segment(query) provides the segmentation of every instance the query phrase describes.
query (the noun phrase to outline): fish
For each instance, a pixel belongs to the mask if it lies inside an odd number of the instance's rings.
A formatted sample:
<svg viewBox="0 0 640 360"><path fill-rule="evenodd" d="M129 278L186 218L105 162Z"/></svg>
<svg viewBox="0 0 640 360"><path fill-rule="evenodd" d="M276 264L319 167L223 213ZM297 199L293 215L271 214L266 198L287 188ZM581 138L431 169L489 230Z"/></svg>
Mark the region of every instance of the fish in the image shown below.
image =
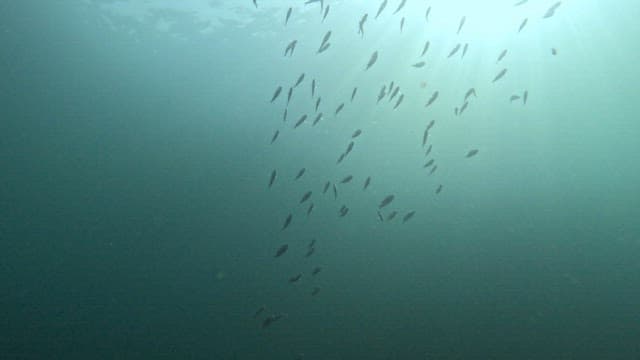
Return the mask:
<svg viewBox="0 0 640 360"><path fill-rule="evenodd" d="M509 102L512 102L521 98L520 97L519 95L511 95L509 100L511 101Z"/></svg>
<svg viewBox="0 0 640 360"><path fill-rule="evenodd" d="M285 108L283 114L283 122L286 122L288 113L288 108Z"/></svg>
<svg viewBox="0 0 640 360"><path fill-rule="evenodd" d="M386 220L387 222L392 220L396 217L397 213L397 211L393 210L395 211L390 212L388 215Z"/></svg>
<svg viewBox="0 0 640 360"><path fill-rule="evenodd" d="M466 19L466 18L467 17L463 16L460 21L459 24L457 32L457 34L459 34L465 23Z"/></svg>
<svg viewBox="0 0 640 360"><path fill-rule="evenodd" d="M430 106L438 97L439 93L438 91L435 91L432 95L427 102L425 106L426 107Z"/></svg>
<svg viewBox="0 0 640 360"><path fill-rule="evenodd" d="M378 56L378 52L376 51L374 51L371 56L366 66L366 69L364 70L367 70L376 63Z"/></svg>
<svg viewBox="0 0 640 360"><path fill-rule="evenodd" d="M378 219L379 217L380 222L384 222L384 220L382 214L379 212L381 211L377 211Z"/></svg>
<svg viewBox="0 0 640 360"><path fill-rule="evenodd" d="M277 173L275 169L271 171L270 179L268 185L269 188L271 188L274 183L276 179Z"/></svg>
<svg viewBox="0 0 640 360"><path fill-rule="evenodd" d="M318 49L317 53L319 54L323 52L329 48L331 44L329 43L327 43L323 45Z"/></svg>
<svg viewBox="0 0 640 360"><path fill-rule="evenodd" d="M344 107L344 103L342 103L339 105L338 106L335 111L335 112L334 116L335 115L337 116Z"/></svg>
<svg viewBox="0 0 640 360"><path fill-rule="evenodd" d="M522 96L523 101L523 105L526 105L527 100L528 96L528 92L526 89L523 94L523 98Z"/></svg>
<svg viewBox="0 0 640 360"><path fill-rule="evenodd" d="M514 4L514 6L519 6L524 4L529 0L522 0Z"/></svg>
<svg viewBox="0 0 640 360"><path fill-rule="evenodd" d="M324 36L322 40L319 48L321 48L327 43L331 36L332 32L329 30Z"/></svg>
<svg viewBox="0 0 640 360"><path fill-rule="evenodd" d="M300 205L301 204L305 202L311 197L312 193L312 191L307 191L302 197L300 201Z"/></svg>
<svg viewBox="0 0 640 360"><path fill-rule="evenodd" d="M435 194L439 194L442 190L443 189L443 185L440 184L435 191Z"/></svg>
<svg viewBox="0 0 640 360"><path fill-rule="evenodd" d="M505 57L507 53L507 49L504 49L500 54L496 61L496 63L498 63Z"/></svg>
<svg viewBox="0 0 640 360"><path fill-rule="evenodd" d="M383 85L378 95L377 102L378 104L382 98L386 95L386 85Z"/></svg>
<svg viewBox="0 0 640 360"><path fill-rule="evenodd" d="M406 0L401 0L401 1L399 5L396 10L395 10L393 14L395 15L397 13L405 6L406 2Z"/></svg>
<svg viewBox="0 0 640 360"><path fill-rule="evenodd" d="M254 313L253 317L254 319L256 318L263 313L266 308L267 307L263 305Z"/></svg>
<svg viewBox="0 0 640 360"><path fill-rule="evenodd" d="M400 23L400 32L402 33L404 27L405 19L406 18L402 17Z"/></svg>
<svg viewBox="0 0 640 360"><path fill-rule="evenodd" d="M337 188L335 184L333 184L332 188L333 186L334 199L337 199L338 194L337 192Z"/></svg>
<svg viewBox="0 0 640 360"><path fill-rule="evenodd" d="M324 13L322 19L322 21L323 23L326 18L329 12L330 7L331 6L327 5L324 10Z"/></svg>
<svg viewBox="0 0 640 360"><path fill-rule="evenodd" d="M378 207L380 209L384 208L386 206L392 202L395 198L395 196L391 194L389 195L387 195L380 203Z"/></svg>
<svg viewBox="0 0 640 360"><path fill-rule="evenodd" d="M287 100L287 105L289 104L292 97L293 92L293 88L291 86L288 91Z"/></svg>
<svg viewBox="0 0 640 360"><path fill-rule="evenodd" d="M300 126L307 118L307 114L303 114L300 118L296 123L294 126L294 129Z"/></svg>
<svg viewBox="0 0 640 360"><path fill-rule="evenodd" d="M289 7L286 14L285 21L285 26L286 26L288 22L292 12L292 7Z"/></svg>
<svg viewBox="0 0 640 360"><path fill-rule="evenodd" d="M315 97L316 81L315 79L312 79L311 86L311 93L313 99Z"/></svg>
<svg viewBox="0 0 640 360"><path fill-rule="evenodd" d="M257 2L257 0L252 0L253 3L256 8L258 7Z"/></svg>
<svg viewBox="0 0 640 360"><path fill-rule="evenodd" d="M429 132L429 128L426 128L423 134L422 146L425 147L428 139Z"/></svg>
<svg viewBox="0 0 640 360"><path fill-rule="evenodd" d="M323 190L323 194L325 194L326 193L328 189L331 184L331 182L329 181L327 181L324 186Z"/></svg>
<svg viewBox="0 0 640 360"><path fill-rule="evenodd" d="M426 151L425 154L425 156L429 155L429 153L430 153L432 149L432 145L429 145L429 146Z"/></svg>
<svg viewBox="0 0 640 360"><path fill-rule="evenodd" d="M424 61L420 61L420 62L413 64L412 66L416 68L420 68L424 67L426 63Z"/></svg>
<svg viewBox="0 0 640 360"><path fill-rule="evenodd" d="M393 79L390 83L390 85L388 87L389 92L391 92L391 91L394 87L394 82Z"/></svg>
<svg viewBox="0 0 640 360"><path fill-rule="evenodd" d="M458 107L455 107L454 110L454 114L457 116L459 113L459 111Z"/></svg>
<svg viewBox="0 0 640 360"><path fill-rule="evenodd" d="M289 283L294 283L298 282L301 278L302 277L302 273L299 273L289 278Z"/></svg>
<svg viewBox="0 0 640 360"><path fill-rule="evenodd" d="M317 113L320 104L321 102L321 97L318 97L315 104L315 110Z"/></svg>
<svg viewBox="0 0 640 360"><path fill-rule="evenodd" d="M352 135L351 138L357 138L360 134L361 136L362 131L360 129L356 129Z"/></svg>
<svg viewBox="0 0 640 360"><path fill-rule="evenodd" d="M287 46L285 50L284 56L287 56L288 53L290 57L291 56L292 56L295 49L296 43L297 45L297 40L292 40Z"/></svg>
<svg viewBox="0 0 640 360"><path fill-rule="evenodd" d="M307 211L307 216L309 216L312 211L314 207L314 205L315 204L311 203L308 208Z"/></svg>
<svg viewBox="0 0 640 360"><path fill-rule="evenodd" d="M314 120L312 124L312 126L314 126L322 119L323 115L323 113L321 112L317 114L315 119Z"/></svg>
<svg viewBox="0 0 640 360"><path fill-rule="evenodd" d="M463 45L463 50L461 55L461 59L464 58L465 55L467 51L468 47L468 43L465 43L464 47Z"/></svg>
<svg viewBox="0 0 640 360"><path fill-rule="evenodd" d="M378 17L382 12L385 8L387 4L388 0L383 0L380 5L375 16L375 19L379 18Z"/></svg>
<svg viewBox="0 0 640 360"><path fill-rule="evenodd" d="M522 22L520 26L519 25L518 33L521 32L526 25L528 21L528 18L525 18Z"/></svg>
<svg viewBox="0 0 640 360"><path fill-rule="evenodd" d="M305 77L305 73L302 73L298 78L294 86L293 86L294 88L300 85L304 79Z"/></svg>
<svg viewBox="0 0 640 360"><path fill-rule="evenodd" d="M437 170L438 166L436 164L435 167L434 165L429 173L429 175L431 175Z"/></svg>
<svg viewBox="0 0 640 360"><path fill-rule="evenodd" d="M557 55L557 50L555 48L551 48L551 51L552 55L555 55L553 56Z"/></svg>
<svg viewBox="0 0 640 360"><path fill-rule="evenodd" d="M269 316L262 322L262 327L263 329L268 327L272 324L278 320L285 316L282 314L274 314Z"/></svg>
<svg viewBox="0 0 640 360"><path fill-rule="evenodd" d="M475 97L477 97L475 90L475 88L471 88L465 93L464 100L466 101L472 94Z"/></svg>
<svg viewBox="0 0 640 360"><path fill-rule="evenodd" d="M420 57L424 56L428 50L430 46L430 41L426 41L425 46L424 44L423 49L421 53Z"/></svg>
<svg viewBox="0 0 640 360"><path fill-rule="evenodd" d="M317 240L315 239L317 238L313 238L309 244L308 245L309 248L313 247L315 244Z"/></svg>
<svg viewBox="0 0 640 360"><path fill-rule="evenodd" d="M290 224L292 220L292 214L289 214L285 220L282 229L281 227L281 231L286 229Z"/></svg>
<svg viewBox="0 0 640 360"><path fill-rule="evenodd" d="M347 151L346 149L345 154L349 154L352 150L354 146L354 141L352 141L348 144Z"/></svg>
<svg viewBox="0 0 640 360"><path fill-rule="evenodd" d="M423 168L425 168L429 167L434 164L435 160L434 159L430 159L430 160L426 162L423 166Z"/></svg>
<svg viewBox="0 0 640 360"><path fill-rule="evenodd" d="M347 154L345 153L341 153L336 163L338 164L342 162Z"/></svg>
<svg viewBox="0 0 640 360"><path fill-rule="evenodd" d="M312 276L314 276L321 272L322 270L322 268L318 266L319 267L315 267L312 272Z"/></svg>
<svg viewBox="0 0 640 360"><path fill-rule="evenodd" d="M548 9L546 13L544 14L543 18L548 18L552 17L555 13L555 10L562 4L560 3L562 2L558 1Z"/></svg>
<svg viewBox="0 0 640 360"><path fill-rule="evenodd" d="M348 214L349 210L349 208L344 205L342 205L341 209L339 211L339 216L342 217L346 216Z"/></svg>
<svg viewBox="0 0 640 360"><path fill-rule="evenodd" d="M364 24L366 21L368 17L368 13L365 13L361 19L359 23L359 27L358 34L361 34L362 38L364 35Z"/></svg>
<svg viewBox="0 0 640 360"><path fill-rule="evenodd" d="M476 155L479 151L478 149L473 149L469 150L466 156L468 158L470 158Z"/></svg>
<svg viewBox="0 0 640 360"><path fill-rule="evenodd" d="M340 182L342 184L349 183L353 178L353 176L352 175L348 175L344 177Z"/></svg>
<svg viewBox="0 0 640 360"><path fill-rule="evenodd" d="M274 257L276 258L282 256L288 249L288 244L283 244L278 248Z"/></svg>
<svg viewBox="0 0 640 360"><path fill-rule="evenodd" d="M353 88L350 100L352 102L354 99L357 93L358 89L357 87L354 87L354 90Z"/></svg>
<svg viewBox="0 0 640 360"><path fill-rule="evenodd" d="M391 102L395 97L398 93L400 88L398 85L391 93L390 97L389 98L389 102Z"/></svg>
<svg viewBox="0 0 640 360"><path fill-rule="evenodd" d="M314 288L311 293L312 296L316 296L320 291L320 287L314 287Z"/></svg>
<svg viewBox="0 0 640 360"><path fill-rule="evenodd" d="M459 113L459 115L463 115L462 114L467 107L468 105L468 101L465 101L460 108Z"/></svg>
<svg viewBox="0 0 640 360"><path fill-rule="evenodd" d="M271 139L271 142L269 143L273 144L275 142L279 135L279 130L276 130Z"/></svg>
<svg viewBox="0 0 640 360"><path fill-rule="evenodd" d="M369 186L371 181L371 177L370 176L366 178L363 186L363 190L366 190Z"/></svg>
<svg viewBox="0 0 640 360"><path fill-rule="evenodd" d="M394 110L398 108L398 107L402 102L404 98L404 94L401 94L393 108Z"/></svg>
<svg viewBox="0 0 640 360"><path fill-rule="evenodd" d="M306 168L301 168L297 174L295 178L295 180L297 180L301 178L304 174L306 172Z"/></svg>
<svg viewBox="0 0 640 360"><path fill-rule="evenodd" d="M429 15L431 10L431 6L429 6L426 11L425 14L425 20L427 23L429 19Z"/></svg>
<svg viewBox="0 0 640 360"><path fill-rule="evenodd" d="M493 83L494 83L500 79L506 74L507 70L506 67L505 69L502 69L495 77L492 82Z"/></svg>
<svg viewBox="0 0 640 360"><path fill-rule="evenodd" d="M448 59L449 58L456 54L459 50L461 46L461 45L459 42L450 52L448 55Z"/></svg>
<svg viewBox="0 0 640 360"><path fill-rule="evenodd" d="M402 223L406 223L409 220L415 215L415 211L410 211L404 217L403 216Z"/></svg>
<svg viewBox="0 0 640 360"><path fill-rule="evenodd" d="M274 92L274 93L270 102L272 103L277 99L280 94L282 90L282 86L278 86Z"/></svg>
<svg viewBox="0 0 640 360"><path fill-rule="evenodd" d="M435 120L431 120L427 126L427 130L430 130L435 124Z"/></svg>
<svg viewBox="0 0 640 360"><path fill-rule="evenodd" d="M309 248L306 254L305 255L306 258L310 257L315 252L315 248L313 247L309 247Z"/></svg>

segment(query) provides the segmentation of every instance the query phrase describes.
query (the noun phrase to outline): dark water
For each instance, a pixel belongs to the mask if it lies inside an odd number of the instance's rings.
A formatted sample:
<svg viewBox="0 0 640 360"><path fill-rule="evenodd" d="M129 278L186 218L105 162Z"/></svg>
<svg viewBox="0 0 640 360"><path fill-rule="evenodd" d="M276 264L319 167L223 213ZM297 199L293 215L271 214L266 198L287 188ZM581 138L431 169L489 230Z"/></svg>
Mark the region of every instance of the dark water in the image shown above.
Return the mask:
<svg viewBox="0 0 640 360"><path fill-rule="evenodd" d="M295 359L298 353L309 359L640 359L640 179L637 107L639 8L636 2L563 1L552 18L541 18L553 1L532 1L516 8L509 0L485 3L433 1L428 24L423 20L427 2L408 1L406 8L392 15L399 2L392 1L376 21L377 1L324 1L332 7L323 24L318 4L303 6L301 1L259 1L258 10L248 1L90 1L7 1L0 3L0 107L0 359ZM396 111L386 98L376 105L379 88L393 79L406 97ZM316 78L325 116L315 127L310 81ZM388 193L397 197L383 212L399 211L394 221L380 223L375 210ZM303 71L307 77L294 92L287 122L281 121L288 89ZM354 182L338 185L338 199L321 191L325 181L337 182L351 173ZM452 113L471 86L479 93L460 117ZM437 120L429 139L433 152L426 158L420 141L427 122ZM357 128L363 131L344 163L335 163ZM332 30L331 48L319 56L315 53L326 30ZM315 209L309 217L298 199L310 189ZM426 39L432 41L422 69L413 68ZM470 43L466 56L446 57L456 43ZM295 38L299 42L292 58L282 58L285 46ZM287 314L264 330L260 322L270 314ZM431 157L439 168L431 177L422 166ZM369 12L363 39L356 32L363 13ZM529 93L527 105L508 98L525 90ZM279 259L272 258L277 248L287 242L290 250ZM310 239L317 238L315 255L304 258ZM378 63L364 71L372 51L379 51ZM268 102L278 84L285 89L273 105ZM423 105L436 89L441 95L428 109ZM272 169L279 173L272 189L266 187ZM293 131L293 123L306 112L308 121ZM290 228L279 231L288 213L294 214ZM287 7L294 6L290 23L283 27ZM503 79L490 83L501 68L509 68ZM462 15L467 17L460 35L454 34ZM294 285L287 280L301 271L304 276ZM342 204L351 209L344 218L337 215ZM267 310L255 320L252 315L263 304ZM268 143L277 128L281 134L273 146ZM308 169L300 180L292 180L301 167ZM401 217L414 210L414 217L402 225ZM372 185L364 192L361 184L370 175ZM476 157L464 158L469 149L480 149ZM504 48L509 52L498 65L495 60ZM349 100L354 85L360 88L352 104ZM398 29L401 16L407 17L402 35ZM521 33L516 31L524 17L529 21ZM335 117L334 110L342 101L346 108Z"/></svg>

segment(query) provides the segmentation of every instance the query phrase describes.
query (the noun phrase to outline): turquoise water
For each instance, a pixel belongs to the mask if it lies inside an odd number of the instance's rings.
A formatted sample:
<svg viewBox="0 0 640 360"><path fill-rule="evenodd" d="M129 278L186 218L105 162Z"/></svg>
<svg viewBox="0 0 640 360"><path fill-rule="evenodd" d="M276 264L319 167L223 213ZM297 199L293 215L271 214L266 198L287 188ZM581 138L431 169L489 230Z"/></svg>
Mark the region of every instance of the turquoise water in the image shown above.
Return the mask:
<svg viewBox="0 0 640 360"><path fill-rule="evenodd" d="M640 81L639 6L636 2L563 1L552 17L542 18L555 1L490 1L410 1L394 15L400 1L391 1L375 20L381 1L323 1L330 9L324 22L320 5L293 1L202 1L86 1L6 1L0 4L1 69L0 181L0 358L13 359L468 359L640 359L640 222L640 168L636 96ZM381 88L400 85L397 97L376 102ZM455 115L470 87L477 91L462 114ZM287 91L303 72L305 77L286 106ZM330 48L317 55L323 37L330 30ZM312 127L318 95L323 118ZM322 192L325 182L336 183L337 195ZM298 42L291 57L282 56L292 39ZM392 193L395 200L379 211L380 201ZM336 160L354 140L353 150L337 165ZM424 147L423 133L431 120L435 121ZM284 316L263 329L263 320L278 315ZM358 35L358 24L365 13L364 36ZM288 251L275 259L277 248L287 243ZM270 102L276 87L284 87L277 100ZM435 91L440 95L428 108L424 106ZM313 191L308 201L298 204L306 191ZM373 51L378 61L365 70ZM304 257L313 238L315 253ZM287 215L292 214L291 224L281 231ZM502 69L508 69L503 78L491 82ZM275 169L277 176L271 188L268 179ZM307 170L299 180L294 179L301 167ZM303 113L308 120L293 129ZM457 43L461 50L448 58ZM293 9L285 27L287 8ZM427 40L430 48L419 57Z"/></svg>

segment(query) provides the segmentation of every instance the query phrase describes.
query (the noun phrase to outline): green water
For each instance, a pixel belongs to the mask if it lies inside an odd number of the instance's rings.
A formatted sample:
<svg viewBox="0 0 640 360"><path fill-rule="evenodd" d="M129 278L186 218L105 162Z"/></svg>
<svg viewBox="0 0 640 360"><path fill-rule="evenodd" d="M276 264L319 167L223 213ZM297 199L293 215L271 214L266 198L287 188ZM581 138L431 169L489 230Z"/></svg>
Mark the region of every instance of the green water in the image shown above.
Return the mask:
<svg viewBox="0 0 640 360"><path fill-rule="evenodd" d="M232 1L27 1L0 2L0 107L0 359L294 359L301 353L304 359L640 359L640 140L636 105L640 80L639 5L634 1L564 0L550 19L542 16L555 1L530 1L514 8L515 1L409 1L397 14L395 0L374 20L380 1L332 1L324 23L319 4L303 5L303 1ZM405 98L395 111L388 95L376 105L380 87L393 81ZM390 193L396 199L380 213L399 212L394 221L378 221L378 203ZM282 119L288 89L304 71L305 79L293 92L286 123ZM322 192L325 181L335 183L352 174L353 182L337 185L338 196ZM477 92L462 115L454 115L469 87ZM336 165L356 129L362 129L351 153ZM429 134L430 155L422 145L423 132L431 119L436 121ZM331 29L330 49L316 55L323 35ZM467 53L446 57L456 44L469 44ZM287 314L265 329L261 322L272 314ZM316 97L324 118L312 127ZM287 43L299 40L292 57L283 57ZM439 168L431 175L422 165L432 157ZM356 32L363 13L368 13L363 38ZM310 239L317 238L314 255L304 258ZM372 52L379 52L377 63L364 71ZM508 99L527 90L528 102ZM430 107L423 107L435 90L440 96ZM284 243L289 250L276 260L274 253ZM309 119L294 130L294 122L306 113ZM273 103L268 102L279 85L284 90ZM281 232L286 215L292 214L291 226ZM501 80L491 82L503 67L509 70ZM310 201L298 204L306 191L313 191ZM293 8L289 24L283 26L288 6ZM269 174L277 171L275 184L268 189ZM462 15L467 19L459 35L455 35ZM419 56L427 39L431 44L424 58ZM287 280L301 272L301 281L291 285ZM317 82L316 96L311 98L311 79ZM411 210L416 215L403 224L402 217ZM480 150L475 157L464 157L471 148ZM346 216L338 217L343 204L350 209ZM298 181L293 179L302 167L307 171ZM264 304L266 310L254 320L253 315Z"/></svg>

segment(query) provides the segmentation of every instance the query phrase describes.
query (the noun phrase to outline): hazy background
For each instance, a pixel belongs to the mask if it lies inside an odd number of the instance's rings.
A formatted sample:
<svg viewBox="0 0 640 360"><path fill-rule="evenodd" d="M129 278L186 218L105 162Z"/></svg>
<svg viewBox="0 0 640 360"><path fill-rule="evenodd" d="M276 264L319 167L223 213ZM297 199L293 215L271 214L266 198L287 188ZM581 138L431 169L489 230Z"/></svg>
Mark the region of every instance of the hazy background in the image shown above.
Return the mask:
<svg viewBox="0 0 640 360"><path fill-rule="evenodd" d="M636 100L640 81L639 4L630 0L610 4L593 0L564 1L550 20L541 17L553 1L533 1L515 8L512 1L411 1L395 16L396 0L374 21L379 1L324 1L332 7L323 24L318 4L303 6L301 1L236 1L29 1L0 2L0 110L0 357L9 359L164 358L227 359L292 359L301 352L306 359L640 359L640 243L639 134ZM375 208L386 194L397 194L392 206L402 214L414 209L417 215L406 224L378 222ZM314 118L309 85L316 78L325 118L316 126L291 127L303 112ZM431 177L423 168L422 131L431 119L437 120L430 139L439 168ZM386 99L375 105L379 88L394 79L406 97L396 112ZM265 330L253 315L260 306L288 316ZM355 183L339 187L339 199L320 194L325 181L337 181L351 173ZM287 90L303 71L307 78L294 93L286 124L281 120ZM357 127L364 131L346 161L338 166L334 163ZM462 116L452 115L470 86L479 93ZM313 190L314 212L307 218L298 200L306 190ZM413 68L426 39L432 41L424 69ZM457 42L470 44L464 59L445 57ZM332 30L331 48L321 55L314 54L326 30ZM509 96L529 90L528 104L509 103ZM363 40L357 34L357 24L364 12L369 12ZM283 58L284 48L294 38L299 42L292 58ZM303 258L310 238L317 238L315 256ZM380 55L377 63L365 73L365 64L376 49ZM435 89L441 96L429 109L422 106ZM281 233L282 222L288 213L295 214L291 227ZM285 242L290 251L277 261L272 255ZM285 89L275 104L268 103L278 84ZM277 183L267 191L269 173L277 168ZM490 82L503 66L510 71L496 84ZM305 274L298 285L286 280L300 271ZM454 34L462 15L468 18L460 35ZM351 209L345 218L336 216L342 203ZM283 24L287 7L295 9L287 27ZM481 150L473 159L463 157L471 147ZM292 179L302 166L308 170L299 182ZM336 118L332 113L341 101L347 106ZM530 20L520 35L515 31L526 16ZM509 52L499 65L494 62L505 47ZM324 270L313 279L308 272L320 265ZM274 130L282 132L275 144L268 145ZM372 176L371 188L361 190L365 177ZM348 102L354 85L360 89L353 103ZM427 5L433 6L428 23L423 20ZM402 35L399 30L400 16L407 17ZM309 294L315 285L323 290L314 298Z"/></svg>

